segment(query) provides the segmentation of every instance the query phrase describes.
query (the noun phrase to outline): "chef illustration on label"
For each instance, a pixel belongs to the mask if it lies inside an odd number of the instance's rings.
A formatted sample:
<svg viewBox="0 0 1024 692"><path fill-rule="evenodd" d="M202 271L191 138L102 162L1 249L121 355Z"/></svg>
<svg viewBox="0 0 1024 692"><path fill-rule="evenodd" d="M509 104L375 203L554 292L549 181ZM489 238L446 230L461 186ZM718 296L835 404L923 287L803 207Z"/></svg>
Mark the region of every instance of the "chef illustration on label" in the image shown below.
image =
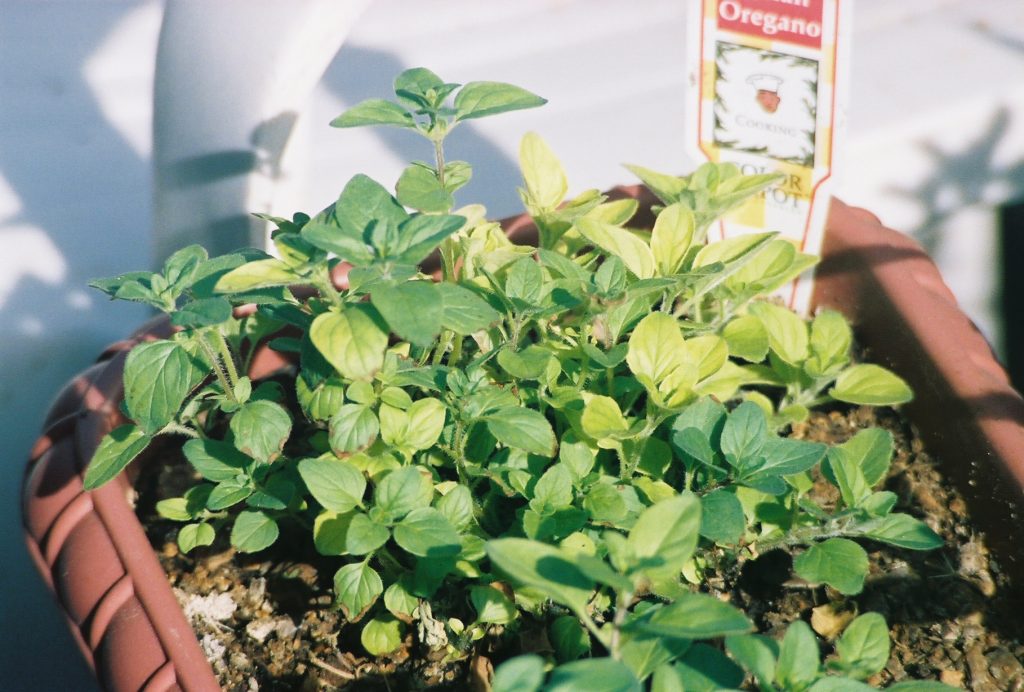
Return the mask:
<svg viewBox="0 0 1024 692"><path fill-rule="evenodd" d="M716 76L714 84L714 140L718 146L740 152L762 155L803 166L814 166L818 66L816 61L797 56L720 41L716 45Z"/></svg>
<svg viewBox="0 0 1024 692"><path fill-rule="evenodd" d="M776 112L780 103L779 88L783 81L780 77L768 74L756 74L751 76L747 79L747 83L753 86L756 90L756 101L766 113L772 114Z"/></svg>

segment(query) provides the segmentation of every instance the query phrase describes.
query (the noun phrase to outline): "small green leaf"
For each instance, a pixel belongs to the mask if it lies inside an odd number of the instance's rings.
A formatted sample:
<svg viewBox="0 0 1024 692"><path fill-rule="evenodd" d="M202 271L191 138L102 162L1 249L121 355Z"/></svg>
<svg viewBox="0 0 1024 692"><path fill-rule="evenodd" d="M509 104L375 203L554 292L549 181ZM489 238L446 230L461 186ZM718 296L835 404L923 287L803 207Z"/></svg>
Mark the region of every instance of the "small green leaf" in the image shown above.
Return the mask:
<svg viewBox="0 0 1024 692"><path fill-rule="evenodd" d="M890 371L880 366L871 364L857 364L843 371L837 379L834 387L829 390L829 396L841 401L856 404L881 406L903 404L913 399L913 393L905 381Z"/></svg>
<svg viewBox="0 0 1024 692"><path fill-rule="evenodd" d="M465 225L466 219L458 215L430 214L417 214L399 224L399 236L393 252L398 252L397 257L400 262L416 266L425 259L439 246L442 241L458 231Z"/></svg>
<svg viewBox="0 0 1024 692"><path fill-rule="evenodd" d="M537 107L546 104L546 100L522 88L507 83L478 81L467 83L457 94L454 100L457 121L479 118L510 111Z"/></svg>
<svg viewBox="0 0 1024 692"><path fill-rule="evenodd" d="M384 592L384 604L388 611L397 616L411 616L419 604L419 599L411 593L411 575L403 575L399 580L391 584Z"/></svg>
<svg viewBox="0 0 1024 692"><path fill-rule="evenodd" d="M432 481L415 467L403 467L390 472L377 485L374 492L374 506L382 511L392 520L397 520L416 509L430 506L433 494Z"/></svg>
<svg viewBox="0 0 1024 692"><path fill-rule="evenodd" d="M874 487L884 479L888 472L893 452L893 438L890 432L882 428L870 428L860 431L852 438L841 445L858 463L869 486Z"/></svg>
<svg viewBox="0 0 1024 692"><path fill-rule="evenodd" d="M913 550L930 550L940 547L944 544L944 540L923 522L905 514L898 513L885 516L863 534L867 537L896 546Z"/></svg>
<svg viewBox="0 0 1024 692"><path fill-rule="evenodd" d="M681 659L673 666L686 692L713 692L738 688L743 681L744 671L718 649L703 643L697 643L692 646Z"/></svg>
<svg viewBox="0 0 1024 692"><path fill-rule="evenodd" d="M473 496L469 487L460 484L455 486L439 499L436 504L437 508L458 531L462 532L471 527L474 522L474 511Z"/></svg>
<svg viewBox="0 0 1024 692"><path fill-rule="evenodd" d="M520 407L503 407L483 417L488 429L497 441L509 447L550 458L555 455L556 441L553 429L547 419L538 411Z"/></svg>
<svg viewBox="0 0 1024 692"><path fill-rule="evenodd" d="M396 193L398 201L405 206L424 212L446 212L454 205L454 200L451 194L442 186L433 170L421 165L414 164L409 166L403 171L396 185Z"/></svg>
<svg viewBox="0 0 1024 692"><path fill-rule="evenodd" d="M293 285L302 281L301 277L294 271L292 267L282 260L273 258L249 261L223 274L217 281L213 290L218 293L240 293L262 288Z"/></svg>
<svg viewBox="0 0 1024 692"><path fill-rule="evenodd" d="M368 99L357 104L331 121L330 126L338 128L345 128L372 125L390 125L405 128L415 128L415 122L410 114L401 106L393 102L382 99Z"/></svg>
<svg viewBox="0 0 1024 692"><path fill-rule="evenodd" d="M205 298L191 301L185 304L171 315L171 321L173 325L188 328L197 328L218 325L230 319L232 315L232 304L224 298L215 297L213 298Z"/></svg>
<svg viewBox="0 0 1024 692"><path fill-rule="evenodd" d="M498 364L507 372L515 378L523 380L536 380L541 378L546 372L550 362L554 356L550 350L539 345L531 344L521 351L516 351L506 348L498 352L497 359Z"/></svg>
<svg viewBox="0 0 1024 692"><path fill-rule="evenodd" d="M436 92L443 89L447 85L434 73L427 68L418 67L405 70L394 79L394 89L396 94L405 101L413 97L425 97L431 91ZM411 99L412 105L420 105L429 104L427 100Z"/></svg>
<svg viewBox="0 0 1024 692"><path fill-rule="evenodd" d="M477 614L476 621L481 623L498 624L508 624L517 618L516 604L493 586L471 586L470 593L470 599Z"/></svg>
<svg viewBox="0 0 1024 692"><path fill-rule="evenodd" d="M190 552L197 547L211 545L215 539L215 530L210 524L204 523L197 523L183 526L179 530L177 541L179 548L185 553Z"/></svg>
<svg viewBox="0 0 1024 692"><path fill-rule="evenodd" d="M794 559L793 568L799 576L813 583L827 583L845 595L855 595L861 592L868 569L868 557L863 548L852 540L841 538L832 538L823 542L815 544Z"/></svg>
<svg viewBox="0 0 1024 692"><path fill-rule="evenodd" d="M362 498L365 491L366 481L361 471L349 461L329 458L317 458L298 461L298 471L309 491L323 507L335 512L344 513L362 505Z"/></svg>
<svg viewBox="0 0 1024 692"><path fill-rule="evenodd" d="M580 218L575 225L582 236L610 255L618 257L637 278L646 279L654 276L656 263L651 250L646 243L630 231L587 218Z"/></svg>
<svg viewBox="0 0 1024 692"><path fill-rule="evenodd" d="M381 286L374 289L371 298L373 304L387 323L391 330L401 338L413 344L424 348L432 345L440 332L443 306L439 290L435 284L429 281L411 281L393 286Z"/></svg>
<svg viewBox="0 0 1024 692"><path fill-rule="evenodd" d="M438 440L442 432L448 411L440 400L433 398L425 398L416 401L408 408L408 429L404 436L404 443L416 450L425 450L431 448Z"/></svg>
<svg viewBox="0 0 1024 692"><path fill-rule="evenodd" d="M498 666L491 682L491 692L537 692L541 687L544 681L545 673L544 659L535 654L526 654L510 659Z"/></svg>
<svg viewBox="0 0 1024 692"><path fill-rule="evenodd" d="M344 311L323 313L315 319L310 329L310 339L324 358L344 376L351 379L370 379L383 365L388 336L369 306L360 304L347 306Z"/></svg>
<svg viewBox="0 0 1024 692"><path fill-rule="evenodd" d="M635 555L640 560L649 559L671 572L681 570L683 565L692 555L698 543L701 514L700 500L691 492L687 491L677 496L654 504L643 511L632 528L627 540Z"/></svg>
<svg viewBox="0 0 1024 692"><path fill-rule="evenodd" d="M389 614L382 614L374 618L365 624L360 636L360 641L367 652L374 656L382 656L396 650L401 646L404 633L404 626L399 620Z"/></svg>
<svg viewBox="0 0 1024 692"><path fill-rule="evenodd" d="M616 486L602 483L592 485L587 493L582 506L590 515L592 521L609 523L614 524L624 519L628 513L628 507L621 493Z"/></svg>
<svg viewBox="0 0 1024 692"><path fill-rule="evenodd" d="M679 177L660 173L643 167L628 164L624 166L633 173L665 204L670 204L680 201L687 188L687 179Z"/></svg>
<svg viewBox="0 0 1024 692"><path fill-rule="evenodd" d="M820 669L820 658L817 640L809 625L801 620L796 620L789 625L779 650L776 672L776 681L785 689L804 689L818 677Z"/></svg>
<svg viewBox="0 0 1024 692"><path fill-rule="evenodd" d="M591 658L561 665L552 671L547 684L544 688L545 692L578 692L582 690L589 690L607 692L641 692L642 688L640 682L629 668L624 664L611 658Z"/></svg>
<svg viewBox="0 0 1024 692"><path fill-rule="evenodd" d="M362 404L346 404L341 406L331 419L329 425L329 439L332 450L340 457L344 454L363 450L373 442L379 431L379 424L377 416L370 407Z"/></svg>
<svg viewBox="0 0 1024 692"><path fill-rule="evenodd" d="M666 405L675 406L685 402L699 376L697 364L686 361L687 348L677 320L664 312L653 312L637 324L629 338L629 351L626 359L631 371L652 395L659 399L663 398L662 394L667 395Z"/></svg>
<svg viewBox="0 0 1024 692"><path fill-rule="evenodd" d="M549 598L571 609L574 613L586 615L587 605L594 588L594 582L582 573L568 554L552 546L535 541L517 538L504 538L488 541L486 547L487 553L493 565L512 580L514 584L534 588Z"/></svg>
<svg viewBox="0 0 1024 692"><path fill-rule="evenodd" d="M183 452L190 463L205 479L215 482L222 482L236 477L252 459L240 452L230 443L209 438L188 440L183 446Z"/></svg>
<svg viewBox="0 0 1024 692"><path fill-rule="evenodd" d="M461 335L467 335L488 328L500 319L500 314L489 305L485 300L469 289L449 282L445 282L437 285L443 308L441 323L443 327Z"/></svg>
<svg viewBox="0 0 1024 692"><path fill-rule="evenodd" d="M695 230L695 220L692 210L681 204L671 204L661 211L655 221L650 240L650 247L660 276L671 276L678 272L693 241Z"/></svg>
<svg viewBox="0 0 1024 692"><path fill-rule="evenodd" d="M756 302L750 306L750 310L762 323L768 335L769 345L772 351L784 361L792 365L798 365L808 358L808 328L804 320L787 308L764 302Z"/></svg>
<svg viewBox="0 0 1024 692"><path fill-rule="evenodd" d="M729 545L737 543L742 536L746 527L742 504L735 494L726 489L722 488L711 492L701 498L701 506L702 510L700 534L707 539L717 543Z"/></svg>
<svg viewBox="0 0 1024 692"><path fill-rule="evenodd" d="M218 483L211 492L207 500L207 508L213 511L219 511L230 507L250 497L253 493L254 489L245 477L236 477Z"/></svg>
<svg viewBox="0 0 1024 692"><path fill-rule="evenodd" d="M188 521L194 518L192 512L188 511L186 498L182 497L174 497L161 500L156 503L155 508L159 516L172 521Z"/></svg>
<svg viewBox="0 0 1024 692"><path fill-rule="evenodd" d="M125 424L116 428L102 438L86 470L84 478L84 489L91 490L98 488L111 480L147 447L153 438L132 424Z"/></svg>
<svg viewBox="0 0 1024 692"><path fill-rule="evenodd" d="M687 593L676 599L672 604L648 611L651 616L635 618L624 625L624 631L640 631L663 637L689 639L702 639L748 633L754 628L753 623L737 608L708 595Z"/></svg>
<svg viewBox="0 0 1024 692"><path fill-rule="evenodd" d="M857 459L849 452L841 446L828 449L826 462L823 466L823 474L839 488L843 502L848 507L855 507L871 494L871 488L864 477L863 473Z"/></svg>
<svg viewBox="0 0 1024 692"><path fill-rule="evenodd" d="M191 388L190 375L192 366L186 350L173 341L155 341L139 344L133 348L126 359L124 370L125 403L130 416L144 433L155 434L175 418Z"/></svg>
<svg viewBox="0 0 1024 692"><path fill-rule="evenodd" d="M779 653L779 643L769 637L755 634L746 634L727 637L725 641L726 649L731 656L754 675L761 689L771 689L775 677L776 663Z"/></svg>
<svg viewBox="0 0 1024 692"><path fill-rule="evenodd" d="M235 520L230 537L231 544L241 552L256 552L267 548L277 540L279 533L279 529L275 520L265 512L261 511L245 510L240 513Z"/></svg>
<svg viewBox="0 0 1024 692"><path fill-rule="evenodd" d="M835 645L842 669L846 675L859 679L865 679L881 671L889 660L890 646L888 627L883 616L877 613L871 612L858 616L848 625Z"/></svg>
<svg viewBox="0 0 1024 692"><path fill-rule="evenodd" d="M615 400L610 397L599 395L594 395L587 400L581 418L581 425L584 432L589 436L599 441L604 440L618 440L629 436L629 425Z"/></svg>
<svg viewBox="0 0 1024 692"><path fill-rule="evenodd" d="M575 617L570 615L563 615L554 619L549 626L549 639L555 651L555 656L559 662L569 662L580 658L591 650L590 636Z"/></svg>
<svg viewBox="0 0 1024 692"><path fill-rule="evenodd" d="M556 464L547 469L535 485L533 491L533 498L530 504L531 509L540 514L548 514L571 505L573 500L572 476L568 468L561 464Z"/></svg>
<svg viewBox="0 0 1024 692"><path fill-rule="evenodd" d="M292 422L288 413L281 405L265 400L257 400L245 404L235 413L230 422L230 428L234 435L236 448L263 463L270 463L279 457L291 432Z"/></svg>
<svg viewBox="0 0 1024 692"><path fill-rule="evenodd" d="M747 401L742 403L730 413L722 430L721 439L721 449L731 464L736 465L747 459L752 458L760 452L768 438L767 423L764 413L756 403Z"/></svg>
<svg viewBox="0 0 1024 692"><path fill-rule="evenodd" d="M379 598L383 591L383 584L378 573L366 561L343 566L334 574L334 592L340 606L346 618L351 622L358 621L369 607Z"/></svg>
<svg viewBox="0 0 1024 692"><path fill-rule="evenodd" d="M759 363L765 359L769 346L768 334L760 319L752 315L744 315L730 321L723 330L722 334L728 345L729 354L754 363Z"/></svg>
<svg viewBox="0 0 1024 692"><path fill-rule="evenodd" d="M849 361L849 353L852 340L852 332L846 319L842 314L832 310L824 310L814 317L811 325L810 340L810 357L804 367L812 377L820 377L833 373Z"/></svg>
<svg viewBox="0 0 1024 692"><path fill-rule="evenodd" d="M406 551L416 556L433 558L454 556L459 553L461 549L458 533L448 520L437 509L430 507L420 507L409 512L393 529L394 540Z"/></svg>
<svg viewBox="0 0 1024 692"><path fill-rule="evenodd" d="M526 187L527 203L535 206L538 211L548 211L556 209L564 200L568 190L568 185L565 173L559 160L541 137L535 133L529 131L521 140L519 152L519 161Z"/></svg>

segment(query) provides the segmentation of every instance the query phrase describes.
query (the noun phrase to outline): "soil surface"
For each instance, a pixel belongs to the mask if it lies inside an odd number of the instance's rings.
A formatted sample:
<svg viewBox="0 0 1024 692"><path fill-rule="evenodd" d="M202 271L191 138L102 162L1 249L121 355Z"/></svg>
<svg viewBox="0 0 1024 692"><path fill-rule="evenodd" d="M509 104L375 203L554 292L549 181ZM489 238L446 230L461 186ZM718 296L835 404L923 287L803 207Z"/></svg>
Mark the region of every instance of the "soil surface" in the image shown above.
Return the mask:
<svg viewBox="0 0 1024 692"><path fill-rule="evenodd" d="M824 640L823 656L832 653L829 643L857 613L880 612L889 624L893 648L886 668L868 682L880 686L907 679L932 679L975 692L1024 691L1024 619L1012 593L1024 593L1024 585L1011 585L970 521L965 500L949 485L908 424L889 409L851 407L812 414L808 422L794 426L794 437L841 444L861 428L881 425L893 432L897 451L885 487L899 495L898 510L923 518L945 541L944 548L924 553L866 543L872 567L863 592L854 598L804 584L791 572L792 559L783 551L770 551L747 563L708 571L706 590L726 596L749 615L766 635L780 634L794 619L806 619ZM284 534L265 555L238 555L221 535L213 546L182 556L175 545L178 524L158 518L153 508L157 500L178 495L193 482L185 461L175 466L145 469L138 481L138 514L224 690L344 690L485 689L491 666L520 651L548 651L544 630L526 621L515 634L496 628L457 660L446 660L445 645L431 652L422 642L430 640L430 614L406 628L405 645L391 656L376 659L364 655L357 631L332 604L332 577L340 562L314 553L308 533ZM817 499L827 505L832 487L821 481Z"/></svg>

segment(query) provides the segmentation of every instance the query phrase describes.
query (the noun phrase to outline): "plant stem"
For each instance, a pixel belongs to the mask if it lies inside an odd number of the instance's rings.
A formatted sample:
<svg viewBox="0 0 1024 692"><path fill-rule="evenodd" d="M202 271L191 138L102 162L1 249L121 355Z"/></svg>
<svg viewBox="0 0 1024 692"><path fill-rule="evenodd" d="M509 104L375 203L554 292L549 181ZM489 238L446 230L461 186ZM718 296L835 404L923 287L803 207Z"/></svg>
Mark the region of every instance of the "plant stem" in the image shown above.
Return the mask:
<svg viewBox="0 0 1024 692"><path fill-rule="evenodd" d="M226 340L223 335L219 330L215 329L213 332L223 363L226 369L228 378L233 386L239 381L239 376L236 367L234 357Z"/></svg>
<svg viewBox="0 0 1024 692"><path fill-rule="evenodd" d="M621 592L618 597L612 627L609 649L612 658L616 660L621 660L620 641L621 643L621 628L628 614L628 609L632 603L633 599L633 592Z"/></svg>
<svg viewBox="0 0 1024 692"><path fill-rule="evenodd" d="M435 139L434 144L435 158L438 182L441 188L445 190L445 161L443 147L443 139Z"/></svg>
<svg viewBox="0 0 1024 692"><path fill-rule="evenodd" d="M238 400L235 396L233 386L221 366L219 356L209 344L203 335L199 334L197 340L208 359L210 360L212 368L227 397L233 402L237 404Z"/></svg>
<svg viewBox="0 0 1024 692"><path fill-rule="evenodd" d="M161 434L181 434L193 438L199 438L200 434L197 430L182 424L171 422L164 426L160 431Z"/></svg>

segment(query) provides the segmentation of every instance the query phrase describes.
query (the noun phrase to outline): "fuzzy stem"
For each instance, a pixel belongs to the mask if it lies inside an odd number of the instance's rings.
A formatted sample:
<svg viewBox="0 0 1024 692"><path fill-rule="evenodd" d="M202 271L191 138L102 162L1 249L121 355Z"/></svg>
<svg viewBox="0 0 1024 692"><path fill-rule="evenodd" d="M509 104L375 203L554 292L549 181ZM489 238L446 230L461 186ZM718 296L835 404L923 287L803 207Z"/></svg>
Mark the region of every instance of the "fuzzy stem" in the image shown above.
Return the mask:
<svg viewBox="0 0 1024 692"><path fill-rule="evenodd" d="M234 394L233 385L229 380L222 367L219 361L219 356L209 344L203 335L199 335L197 341L211 363L212 368L227 397L237 405L238 401Z"/></svg>

